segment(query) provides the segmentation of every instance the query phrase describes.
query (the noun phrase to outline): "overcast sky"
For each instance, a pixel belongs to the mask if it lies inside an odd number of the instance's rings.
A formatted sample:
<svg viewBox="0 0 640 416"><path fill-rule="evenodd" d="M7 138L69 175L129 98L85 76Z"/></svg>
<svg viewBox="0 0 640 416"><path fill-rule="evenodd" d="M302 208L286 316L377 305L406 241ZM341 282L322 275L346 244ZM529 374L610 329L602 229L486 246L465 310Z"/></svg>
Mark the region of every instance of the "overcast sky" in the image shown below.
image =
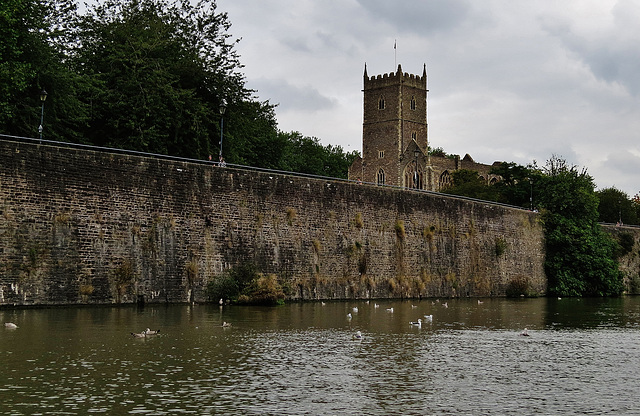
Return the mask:
<svg viewBox="0 0 640 416"><path fill-rule="evenodd" d="M238 48L249 88L257 89L257 98L275 103L279 129L319 138L323 144L341 145L346 151L362 149L362 96L364 64L370 76L394 71L400 63L404 72L422 75L423 64L427 64L429 142L431 147L442 147L447 153L469 154L478 162L511 161L525 165L535 160L541 165L555 153L580 167L586 167L600 189L614 186L632 196L640 191L640 0L516 0L218 0L218 11L227 11L232 25L230 33L241 40Z"/></svg>

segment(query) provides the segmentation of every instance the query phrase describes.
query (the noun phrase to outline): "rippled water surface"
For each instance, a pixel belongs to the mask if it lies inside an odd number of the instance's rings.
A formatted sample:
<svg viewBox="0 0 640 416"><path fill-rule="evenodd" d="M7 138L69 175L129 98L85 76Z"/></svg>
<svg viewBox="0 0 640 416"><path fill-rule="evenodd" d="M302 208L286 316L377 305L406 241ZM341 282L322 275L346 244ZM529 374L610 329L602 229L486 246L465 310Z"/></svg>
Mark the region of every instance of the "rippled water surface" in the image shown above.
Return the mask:
<svg viewBox="0 0 640 416"><path fill-rule="evenodd" d="M70 308L22 310L0 310L0 322L15 322L19 329L0 328L0 415L141 414L145 415L280 414L360 414L511 415L534 414L625 415L640 414L640 377L640 298L615 299L539 299L523 300L487 299L481 304L474 300L433 301L395 302L342 302L295 304L279 307L157 306L141 308ZM137 340L129 334L148 327L161 330L160 335ZM429 313L434 319L418 328L408 324ZM364 335L360 341L352 338L358 329ZM232 328L221 328L222 321L232 322ZM530 337L518 335L527 326Z"/></svg>

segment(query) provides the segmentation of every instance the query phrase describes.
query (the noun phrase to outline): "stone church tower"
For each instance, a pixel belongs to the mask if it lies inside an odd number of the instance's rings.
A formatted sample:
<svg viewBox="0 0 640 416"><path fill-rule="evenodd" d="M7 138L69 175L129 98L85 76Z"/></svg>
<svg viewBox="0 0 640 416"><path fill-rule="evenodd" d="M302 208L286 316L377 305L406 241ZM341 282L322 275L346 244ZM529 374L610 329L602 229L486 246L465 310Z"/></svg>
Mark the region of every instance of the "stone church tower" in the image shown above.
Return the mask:
<svg viewBox="0 0 640 416"><path fill-rule="evenodd" d="M387 185L433 191L440 191L450 186L452 182L452 172L462 169L477 171L480 179L488 185L501 179L497 176L491 173L491 168L501 162L496 162L492 165L476 163L468 153L461 159L459 155L434 156L428 154L427 89L426 63L421 76L403 73L399 64L396 72L369 77L365 64L364 77L364 103L362 156L354 160L348 171L348 179L374 184Z"/></svg>
<svg viewBox="0 0 640 416"><path fill-rule="evenodd" d="M397 72L369 77L365 64L364 77L364 104L362 157L355 160L349 170L349 178L366 182L412 188L429 189L427 170L428 129L427 118L427 77L425 64L422 76L404 73L398 64Z"/></svg>

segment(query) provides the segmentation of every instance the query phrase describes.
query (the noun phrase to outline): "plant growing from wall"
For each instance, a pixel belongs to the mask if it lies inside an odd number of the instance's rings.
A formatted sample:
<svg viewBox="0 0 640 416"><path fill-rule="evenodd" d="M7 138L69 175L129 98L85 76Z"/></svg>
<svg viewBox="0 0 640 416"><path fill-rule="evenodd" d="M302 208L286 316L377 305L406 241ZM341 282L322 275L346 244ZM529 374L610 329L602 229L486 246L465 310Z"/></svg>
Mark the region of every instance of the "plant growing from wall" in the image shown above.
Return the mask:
<svg viewBox="0 0 640 416"><path fill-rule="evenodd" d="M495 241L495 253L496 257L500 257L501 256L505 253L507 248L507 244L506 240L502 237L497 237Z"/></svg>
<svg viewBox="0 0 640 416"><path fill-rule="evenodd" d="M263 224L264 216L262 213L258 213L257 215L256 213L256 229L260 229L261 228Z"/></svg>
<svg viewBox="0 0 640 416"><path fill-rule="evenodd" d="M113 284L115 285L116 293L116 302L120 303L126 291L133 282L135 277L134 271L132 263L128 260L124 260L119 266L114 269L112 273L113 277Z"/></svg>
<svg viewBox="0 0 640 416"><path fill-rule="evenodd" d="M63 225L68 225L71 220L71 216L67 213L66 212L62 212L57 214L54 219L54 223L56 224Z"/></svg>
<svg viewBox="0 0 640 416"><path fill-rule="evenodd" d="M312 241L312 245L314 253L317 255L319 255L322 249L322 247L321 242L317 239L313 239Z"/></svg>
<svg viewBox="0 0 640 416"><path fill-rule="evenodd" d="M405 230L404 221L399 219L397 219L394 225L394 230L395 228L396 235L399 240L403 241L405 237Z"/></svg>
<svg viewBox="0 0 640 416"><path fill-rule="evenodd" d="M361 212L357 212L355 215L354 222L355 227L359 229L363 228L364 223L363 222L363 217Z"/></svg>
<svg viewBox="0 0 640 416"><path fill-rule="evenodd" d="M87 302L88 298L92 295L95 290L94 286L91 284L80 284L79 289L79 293L83 301L83 302Z"/></svg>
<svg viewBox="0 0 640 416"><path fill-rule="evenodd" d="M296 217L296 213L297 215L295 208L289 207L286 209L286 213L287 223L289 226L293 225L293 223Z"/></svg>
<svg viewBox="0 0 640 416"><path fill-rule="evenodd" d="M192 260L186 263L185 268L187 278L189 286L193 288L193 286L197 280L198 276L198 265L195 259L192 259Z"/></svg>

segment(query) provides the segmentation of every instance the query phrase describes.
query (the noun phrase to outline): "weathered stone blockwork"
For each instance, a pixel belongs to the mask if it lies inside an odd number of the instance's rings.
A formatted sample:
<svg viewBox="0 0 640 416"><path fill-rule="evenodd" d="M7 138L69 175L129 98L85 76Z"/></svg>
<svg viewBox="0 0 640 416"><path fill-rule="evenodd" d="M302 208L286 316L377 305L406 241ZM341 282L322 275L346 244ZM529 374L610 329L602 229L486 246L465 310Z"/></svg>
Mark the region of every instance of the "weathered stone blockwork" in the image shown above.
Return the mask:
<svg viewBox="0 0 640 416"><path fill-rule="evenodd" d="M512 282L526 282L533 292L544 293L546 285L543 269L543 234L535 213L437 195L349 183L216 167L205 163L192 163L24 143L0 141L0 305L67 304L84 303L177 302L206 301L205 284L225 269L246 262L254 262L263 273L275 273L288 288L292 299L338 299L371 297L502 296Z"/></svg>
<svg viewBox="0 0 640 416"><path fill-rule="evenodd" d="M618 265L624 276L624 289L625 293L635 295L640 294L640 228L636 227L604 225L602 230L611 235L621 246L621 255L618 259Z"/></svg>

